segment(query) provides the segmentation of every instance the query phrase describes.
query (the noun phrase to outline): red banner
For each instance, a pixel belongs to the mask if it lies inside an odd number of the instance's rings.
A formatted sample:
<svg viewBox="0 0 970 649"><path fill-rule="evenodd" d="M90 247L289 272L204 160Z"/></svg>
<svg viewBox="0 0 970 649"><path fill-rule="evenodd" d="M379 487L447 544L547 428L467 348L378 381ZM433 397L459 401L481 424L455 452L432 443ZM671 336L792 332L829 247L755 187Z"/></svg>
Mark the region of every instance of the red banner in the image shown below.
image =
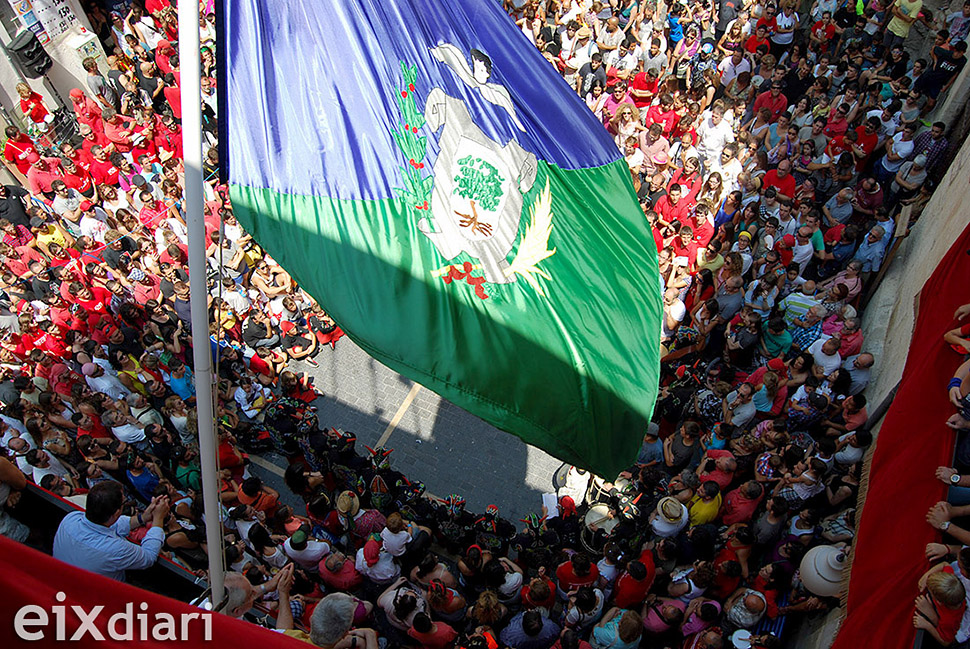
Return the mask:
<svg viewBox="0 0 970 649"><path fill-rule="evenodd" d="M966 289L970 284L970 227L949 249L920 293L916 324L900 386L879 433L870 471L868 491L857 532L848 597L847 614L832 649L875 647L882 649L910 649L916 637L912 621L917 580L928 567L924 554L926 544L940 539L940 534L924 520L929 507L945 497L946 487L933 476L937 466L950 466L956 435L944 422L955 411L948 399L946 386L962 359L941 340L944 333L952 327L954 310L969 299ZM866 317L889 317L869 312Z"/></svg>
<svg viewBox="0 0 970 649"><path fill-rule="evenodd" d="M2 596L0 607L0 647L19 647L30 641L39 647L53 646L54 642L73 641L70 646L80 648L171 647L175 641L181 647L233 647L258 646L262 649L293 649L307 645L256 625L211 612L76 568L6 538L0 536L0 592Z"/></svg>

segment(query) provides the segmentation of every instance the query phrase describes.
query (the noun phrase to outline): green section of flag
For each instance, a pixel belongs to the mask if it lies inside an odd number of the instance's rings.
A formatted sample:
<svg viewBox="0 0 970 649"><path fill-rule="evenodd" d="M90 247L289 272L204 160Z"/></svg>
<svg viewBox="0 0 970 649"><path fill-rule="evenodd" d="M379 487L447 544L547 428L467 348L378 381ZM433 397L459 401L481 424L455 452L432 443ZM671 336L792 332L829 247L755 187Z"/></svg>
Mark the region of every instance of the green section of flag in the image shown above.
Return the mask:
<svg viewBox="0 0 970 649"><path fill-rule="evenodd" d="M478 288L459 278L447 284L440 269L478 263L464 253L452 260L443 259L417 225L415 211L401 200L357 201L282 194L273 190L232 185L231 195L236 216L257 241L321 304L356 343L381 362L494 425L562 459L610 477L634 461L657 394L661 305L655 245L632 189L626 162L585 170L564 170L540 161L536 182L526 195L516 248L507 258L515 269L518 249L532 247L544 231L549 233L547 246L528 257L539 260L509 284L485 283ZM530 215L543 211L543 192L548 190L551 230Z"/></svg>

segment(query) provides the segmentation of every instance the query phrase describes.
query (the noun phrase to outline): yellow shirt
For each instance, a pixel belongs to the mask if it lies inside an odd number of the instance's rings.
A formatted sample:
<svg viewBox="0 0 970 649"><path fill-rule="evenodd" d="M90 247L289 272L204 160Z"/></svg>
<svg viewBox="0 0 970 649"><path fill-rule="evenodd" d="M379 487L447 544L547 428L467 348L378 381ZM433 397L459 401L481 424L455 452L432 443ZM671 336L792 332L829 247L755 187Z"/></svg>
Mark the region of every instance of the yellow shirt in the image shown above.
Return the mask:
<svg viewBox="0 0 970 649"><path fill-rule="evenodd" d="M915 18L920 11L923 5L923 0L896 0L895 4L900 12L908 17ZM894 34L904 38L907 37L913 23L907 23L894 15L888 24L887 29Z"/></svg>
<svg viewBox="0 0 970 649"><path fill-rule="evenodd" d="M719 493L715 498L710 501L705 501L701 499L700 495L695 495L688 504L690 527L706 524L715 520L719 512L722 501L722 497Z"/></svg>
<svg viewBox="0 0 970 649"><path fill-rule="evenodd" d="M62 234L57 229L50 225L47 225L47 232L39 233L35 236L38 243L44 246L49 246L50 243L56 243L63 248L67 247L66 241Z"/></svg>

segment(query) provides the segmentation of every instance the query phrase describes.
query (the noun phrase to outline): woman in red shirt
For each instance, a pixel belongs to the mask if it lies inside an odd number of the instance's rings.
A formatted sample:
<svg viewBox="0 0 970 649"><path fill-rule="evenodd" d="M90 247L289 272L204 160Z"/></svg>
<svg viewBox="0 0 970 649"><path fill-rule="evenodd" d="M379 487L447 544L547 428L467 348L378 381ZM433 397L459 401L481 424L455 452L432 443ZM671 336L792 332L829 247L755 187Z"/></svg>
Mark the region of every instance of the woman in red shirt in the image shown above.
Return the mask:
<svg viewBox="0 0 970 649"><path fill-rule="evenodd" d="M20 97L20 107L25 116L29 117L32 122L39 125L48 123L52 121L53 117L48 110L41 95L32 90L26 83L21 82L15 87ZM42 126L42 130L46 130L46 126Z"/></svg>

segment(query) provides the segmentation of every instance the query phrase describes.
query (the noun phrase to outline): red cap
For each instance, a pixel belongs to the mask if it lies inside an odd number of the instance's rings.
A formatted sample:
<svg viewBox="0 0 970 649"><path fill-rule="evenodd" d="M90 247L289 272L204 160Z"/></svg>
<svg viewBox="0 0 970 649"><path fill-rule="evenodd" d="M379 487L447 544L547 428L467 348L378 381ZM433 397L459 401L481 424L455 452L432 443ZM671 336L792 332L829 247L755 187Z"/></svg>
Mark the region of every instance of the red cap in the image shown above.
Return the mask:
<svg viewBox="0 0 970 649"><path fill-rule="evenodd" d="M796 243L796 240L794 236L790 234L787 234L782 237L782 241L784 245L790 248L794 247Z"/></svg>
<svg viewBox="0 0 970 649"><path fill-rule="evenodd" d="M784 361L779 358L774 358L767 363L767 367L771 370L777 373L785 372L786 368Z"/></svg>
<svg viewBox="0 0 970 649"><path fill-rule="evenodd" d="M162 40L158 41L157 46L157 50L165 51L171 48L171 43L167 40Z"/></svg>
<svg viewBox="0 0 970 649"><path fill-rule="evenodd" d="M74 89L71 89L69 94L73 98L77 99L81 99L84 95L82 90L78 88L73 88Z"/></svg>
<svg viewBox="0 0 970 649"><path fill-rule="evenodd" d="M90 201L85 200L80 203L80 208L82 211L86 211L91 210L94 206L92 202Z"/></svg>
<svg viewBox="0 0 970 649"><path fill-rule="evenodd" d="M365 560L368 566L373 566L378 562L381 548L380 543L372 539L366 543L363 550Z"/></svg>

